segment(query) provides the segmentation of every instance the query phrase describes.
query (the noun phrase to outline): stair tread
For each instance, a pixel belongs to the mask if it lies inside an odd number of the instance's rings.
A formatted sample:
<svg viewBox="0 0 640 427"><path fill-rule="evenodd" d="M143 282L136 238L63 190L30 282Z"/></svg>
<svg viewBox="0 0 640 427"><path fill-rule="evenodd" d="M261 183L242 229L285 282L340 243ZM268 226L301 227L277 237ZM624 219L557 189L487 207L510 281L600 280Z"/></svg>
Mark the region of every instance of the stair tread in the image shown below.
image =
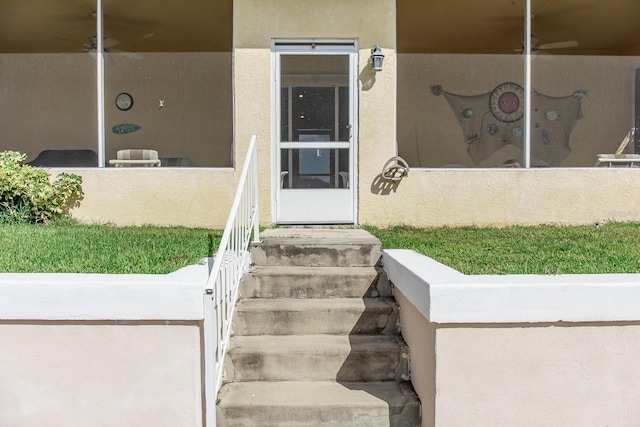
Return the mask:
<svg viewBox="0 0 640 427"><path fill-rule="evenodd" d="M318 407L330 405L348 406L353 405L388 405L394 407L403 406L407 403L417 401L415 393L407 383L400 383L393 381L363 382L309 381L253 381L230 383L223 385L218 396L221 400L220 407L243 406L247 405L268 407L273 406Z"/></svg>
<svg viewBox="0 0 640 427"><path fill-rule="evenodd" d="M321 310L392 310L392 306L391 302L383 298L311 298L307 299L295 298L276 298L272 299L254 298L248 298L240 301L235 309L239 312L254 310L261 310L298 311Z"/></svg>
<svg viewBox="0 0 640 427"><path fill-rule="evenodd" d="M254 265L249 270L247 274L280 275L293 275L315 276L319 275L326 276L349 276L358 275L371 276L375 277L377 273L374 266L311 266L289 265Z"/></svg>
<svg viewBox="0 0 640 427"><path fill-rule="evenodd" d="M381 245L380 241L375 237L363 229L341 229L319 228L277 228L265 230L261 234L261 238L262 242L273 243L301 244L318 245L332 244L345 245L361 245L366 244L377 245Z"/></svg>
<svg viewBox="0 0 640 427"><path fill-rule="evenodd" d="M232 336L229 349L229 353L241 352L264 353L324 353L328 352L349 353L360 351L398 351L399 343L397 337L384 335L343 335L318 334L314 335L272 335Z"/></svg>
<svg viewBox="0 0 640 427"><path fill-rule="evenodd" d="M298 229L275 229L267 230L261 234L261 241L252 245L251 251L253 260L256 265L283 265L339 267L358 266L374 266L380 260L382 246L379 240L369 233L361 229Z"/></svg>

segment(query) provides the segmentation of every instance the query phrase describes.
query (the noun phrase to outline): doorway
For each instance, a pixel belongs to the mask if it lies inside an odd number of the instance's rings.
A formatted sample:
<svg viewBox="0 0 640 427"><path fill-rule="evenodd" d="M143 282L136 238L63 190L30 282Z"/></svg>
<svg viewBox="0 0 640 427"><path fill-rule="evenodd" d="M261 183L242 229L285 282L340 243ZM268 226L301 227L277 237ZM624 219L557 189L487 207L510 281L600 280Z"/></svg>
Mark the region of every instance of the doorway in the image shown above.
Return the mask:
<svg viewBox="0 0 640 427"><path fill-rule="evenodd" d="M273 175L276 224L354 224L356 220L356 145L357 125L356 121L357 53L355 42L290 42L276 42L273 46L276 83L274 97L274 152L275 164Z"/></svg>

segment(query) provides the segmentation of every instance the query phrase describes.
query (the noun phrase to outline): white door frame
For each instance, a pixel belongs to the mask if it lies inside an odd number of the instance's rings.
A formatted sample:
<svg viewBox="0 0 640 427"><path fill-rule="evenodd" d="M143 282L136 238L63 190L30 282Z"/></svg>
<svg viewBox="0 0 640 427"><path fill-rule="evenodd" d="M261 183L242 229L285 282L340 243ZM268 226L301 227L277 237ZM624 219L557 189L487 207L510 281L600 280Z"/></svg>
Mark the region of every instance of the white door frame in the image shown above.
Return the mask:
<svg viewBox="0 0 640 427"><path fill-rule="evenodd" d="M358 49L357 40L331 39L272 39L271 62L272 84L272 133L271 156L271 178L272 198L271 209L273 222L310 224L331 223L357 224L358 201L358 168L357 164L358 154ZM280 56L288 54L295 55L347 55L349 59L349 85L351 134L349 142L349 217L338 221L311 220L307 221L281 221L280 202L281 192L280 179L280 142L279 138L280 128L280 91L281 87L280 74ZM308 195L301 194L301 203L306 203L310 200ZM316 189L318 194L322 193L323 189Z"/></svg>

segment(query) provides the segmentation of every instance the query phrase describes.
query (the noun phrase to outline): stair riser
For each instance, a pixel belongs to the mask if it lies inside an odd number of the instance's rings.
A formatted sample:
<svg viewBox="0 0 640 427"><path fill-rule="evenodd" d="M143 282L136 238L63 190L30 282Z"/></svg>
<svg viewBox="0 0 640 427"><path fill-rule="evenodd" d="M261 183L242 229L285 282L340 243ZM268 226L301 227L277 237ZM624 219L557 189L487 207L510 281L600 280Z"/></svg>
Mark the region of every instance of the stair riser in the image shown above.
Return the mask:
<svg viewBox="0 0 640 427"><path fill-rule="evenodd" d="M252 247L252 261L257 265L299 266L338 267L374 266L379 262L381 254L381 246L368 244L362 245L338 244L333 245L289 244L271 243L267 241Z"/></svg>
<svg viewBox="0 0 640 427"><path fill-rule="evenodd" d="M353 406L346 407L340 406L320 408L314 407L293 406L273 406L257 407L227 408L219 410L218 427L280 427L284 426L309 427L316 427L320 424L337 425L344 427L368 427L413 426L417 424L406 424L404 419L394 422L390 420L389 411L382 405L378 407L366 406L361 407ZM411 411L418 414L409 419L419 419L419 405L415 404Z"/></svg>
<svg viewBox="0 0 640 427"><path fill-rule="evenodd" d="M218 408L218 427L238 426L249 427L255 426L264 427L336 425L359 427L368 426L416 427L420 425L420 404L410 384L406 382L398 383L384 382L370 383L288 382L267 383L263 382L242 382L223 386L219 395L221 400Z"/></svg>
<svg viewBox="0 0 640 427"><path fill-rule="evenodd" d="M280 273L272 271L265 274L264 269L258 267L251 270L243 277L239 291L240 298L353 298L387 296L391 296L391 287L385 273L379 274L373 267L367 272L362 272L351 274L342 274L327 272L320 274L309 272L305 274L289 273L285 270Z"/></svg>
<svg viewBox="0 0 640 427"><path fill-rule="evenodd" d="M394 334L398 332L398 310L389 305L383 309L349 310L301 311L244 311L239 307L233 322L233 335L298 335L321 334L376 334L380 333L389 334Z"/></svg>
<svg viewBox="0 0 640 427"><path fill-rule="evenodd" d="M317 352L313 353L284 353L272 354L243 352L241 353L231 350L225 363L227 374L226 381L327 381L331 380L344 381L392 381L399 380L398 373L400 363L400 351L388 352L363 351L358 353L334 354Z"/></svg>

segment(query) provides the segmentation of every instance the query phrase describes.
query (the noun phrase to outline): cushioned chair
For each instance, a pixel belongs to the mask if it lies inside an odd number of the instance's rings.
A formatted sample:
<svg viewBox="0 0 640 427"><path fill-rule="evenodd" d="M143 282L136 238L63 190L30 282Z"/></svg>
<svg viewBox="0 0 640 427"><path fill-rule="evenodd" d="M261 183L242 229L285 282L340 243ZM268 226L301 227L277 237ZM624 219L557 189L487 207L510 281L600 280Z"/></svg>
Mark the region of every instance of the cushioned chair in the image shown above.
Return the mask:
<svg viewBox="0 0 640 427"><path fill-rule="evenodd" d="M153 166L157 167L161 166L161 162L158 156L158 152L156 150L142 149L125 149L117 151L117 158L115 159L109 160L109 164L118 167L130 167L134 166L153 167Z"/></svg>

